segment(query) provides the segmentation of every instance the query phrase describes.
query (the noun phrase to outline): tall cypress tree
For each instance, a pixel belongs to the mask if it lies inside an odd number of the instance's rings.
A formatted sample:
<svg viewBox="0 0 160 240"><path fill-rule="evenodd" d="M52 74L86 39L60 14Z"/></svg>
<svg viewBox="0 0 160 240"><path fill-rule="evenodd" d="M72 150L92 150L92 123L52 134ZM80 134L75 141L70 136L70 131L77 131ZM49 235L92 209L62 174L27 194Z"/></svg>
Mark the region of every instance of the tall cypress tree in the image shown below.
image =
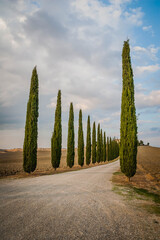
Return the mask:
<svg viewBox="0 0 160 240"><path fill-rule="evenodd" d="M109 145L109 137L107 137L107 160L109 161L110 160L109 157L109 150L110 152Z"/></svg>
<svg viewBox="0 0 160 240"><path fill-rule="evenodd" d="M78 163L81 167L82 166L84 165L84 143L83 132L82 117L82 111L80 108L79 115L79 121L78 136Z"/></svg>
<svg viewBox="0 0 160 240"><path fill-rule="evenodd" d="M101 159L101 137L100 128L100 124L98 124L97 135L97 148L96 157L96 161L99 163Z"/></svg>
<svg viewBox="0 0 160 240"><path fill-rule="evenodd" d="M103 160L105 163L106 159L106 135L104 131L104 135L103 142L104 140L103 145Z"/></svg>
<svg viewBox="0 0 160 240"><path fill-rule="evenodd" d="M136 112L134 98L134 89L133 70L132 72L130 53L129 40L128 40L124 42L122 53L122 67L123 87L122 92L121 113L121 117L120 138L120 161L121 171L129 178L135 175L136 171L137 159L136 161L137 153L137 127Z"/></svg>
<svg viewBox="0 0 160 240"><path fill-rule="evenodd" d="M100 161L102 162L103 160L103 133L101 128L100 141L100 147L101 151L100 149L101 153L100 152L101 155Z"/></svg>
<svg viewBox="0 0 160 240"><path fill-rule="evenodd" d="M93 125L92 136L92 163L96 163L96 126L94 121Z"/></svg>
<svg viewBox="0 0 160 240"><path fill-rule="evenodd" d="M67 149L67 167L68 165L71 169L74 164L75 149L74 136L74 118L73 103L71 103L70 106L69 118L68 125L68 134Z"/></svg>
<svg viewBox="0 0 160 240"><path fill-rule="evenodd" d="M87 125L87 132L86 147L86 164L89 165L91 161L91 135L90 120L90 116L88 116Z"/></svg>
<svg viewBox="0 0 160 240"><path fill-rule="evenodd" d="M38 128L38 106L39 102L38 91L38 77L36 67L33 68L32 74L31 81L29 98L27 106L26 122L25 127L25 133L23 149L23 167L24 171L29 173L34 171L36 169L37 161L37 148Z"/></svg>
<svg viewBox="0 0 160 240"><path fill-rule="evenodd" d="M51 160L53 168L56 170L56 168L58 168L60 164L61 155L62 137L62 133L61 116L61 90L59 90L58 93L57 99L57 103L55 112L55 116L54 129L51 140Z"/></svg>

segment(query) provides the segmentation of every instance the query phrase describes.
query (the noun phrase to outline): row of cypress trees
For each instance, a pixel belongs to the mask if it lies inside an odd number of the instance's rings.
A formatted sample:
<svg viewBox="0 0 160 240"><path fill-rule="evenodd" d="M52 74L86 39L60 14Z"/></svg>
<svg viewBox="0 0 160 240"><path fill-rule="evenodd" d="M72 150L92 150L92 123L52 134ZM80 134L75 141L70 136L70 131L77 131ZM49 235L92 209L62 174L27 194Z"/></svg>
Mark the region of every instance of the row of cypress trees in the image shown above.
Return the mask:
<svg viewBox="0 0 160 240"><path fill-rule="evenodd" d="M29 98L27 106L27 110L25 130L25 134L23 150L23 165L24 171L28 172L28 173L32 172L36 169L37 161L37 149L38 127L38 103L39 105L38 96L38 76L36 66L32 73L30 91ZM106 145L106 136L105 131L103 135L102 129L100 128L100 124L98 124L97 135L97 142L96 139L96 126L95 122L93 123L92 138L92 145L91 142L91 135L90 116L88 116L87 123L86 153L86 163L88 166L91 162L91 156L92 158L92 163L106 161L108 154L107 156L106 150L108 145ZM55 117L54 128L53 133L51 139L51 160L53 168L56 169L58 168L60 164L62 143L62 136L61 103L61 92L59 89L57 97L57 103L55 113ZM67 164L70 168L74 166L75 151L75 147L74 120L74 116L73 103L70 104L68 127L67 152ZM82 167L84 164L84 141L83 130L82 115L82 111L80 108L79 115L78 140L78 164Z"/></svg>
<svg viewBox="0 0 160 240"><path fill-rule="evenodd" d="M136 112L134 98L134 91L133 70L132 72L130 53L129 40L124 42L122 53L122 67L123 87L122 91L121 114L120 141L120 161L121 171L130 179L136 173L137 161L137 125ZM27 105L27 109L23 150L23 170L29 173L35 170L37 163L37 149L38 127L38 107L39 103L38 90L38 76L36 66L33 70L32 74L29 98ZM59 167L61 156L62 136L61 113L61 91L58 91L57 105L55 113L55 121L53 134L51 140L51 157L52 165L55 169ZM100 128L100 124L98 124L97 139L97 144L96 141L96 127L94 121L93 125L92 138L92 163L103 161L106 161L106 137L104 132L104 137L101 129ZM67 165L71 168L74 164L74 118L73 105L71 102L68 129L67 154ZM82 167L84 163L84 142L83 135L82 116L82 112L80 109L79 116L78 143L78 162ZM89 164L91 160L91 142L90 117L88 117L87 128L86 158L86 163ZM118 153L118 147L114 141L107 141L108 151L108 160L113 159Z"/></svg>
<svg viewBox="0 0 160 240"><path fill-rule="evenodd" d="M106 145L106 135L104 131L104 134L101 128L99 123L98 125L97 134L97 142L96 139L96 126L95 122L93 123L92 136L92 145L91 142L91 133L90 116L88 116L87 122L87 126L86 149L86 163L88 166L91 162L92 157L92 163L106 161L108 156L108 160L112 160L113 158L118 156L119 147L115 139L111 140ZM54 129L51 141L51 157L52 165L54 169L58 168L60 164L61 154L62 131L61 120L61 91L59 90L58 92L56 109L55 112L55 118ZM71 101L69 112L68 128L67 151L67 166L72 168L74 164L75 152L75 144L74 121L74 113L73 104ZM82 115L82 111L80 108L79 114L78 137L78 164L82 167L84 164L84 141L83 128ZM109 152L107 155L107 147Z"/></svg>
<svg viewBox="0 0 160 240"><path fill-rule="evenodd" d="M114 137L113 139L110 137L111 138L107 137L107 157L108 161L112 160L118 157L119 155L119 144Z"/></svg>

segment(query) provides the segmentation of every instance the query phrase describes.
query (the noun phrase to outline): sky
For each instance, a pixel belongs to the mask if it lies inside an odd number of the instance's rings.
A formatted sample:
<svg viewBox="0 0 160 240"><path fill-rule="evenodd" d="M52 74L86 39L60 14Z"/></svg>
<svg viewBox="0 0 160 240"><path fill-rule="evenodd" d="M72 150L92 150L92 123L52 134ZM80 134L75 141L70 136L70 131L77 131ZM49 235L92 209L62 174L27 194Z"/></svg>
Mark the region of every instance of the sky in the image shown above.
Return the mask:
<svg viewBox="0 0 160 240"><path fill-rule="evenodd" d="M67 140L68 120L70 102L73 102L74 109L75 139L75 145L77 146L78 119L79 109L82 108L83 118L84 139L86 143L86 127L88 114L91 118L91 125L96 121L96 126L100 123L107 136L119 138L120 134L120 115L122 84L122 61L121 57L124 40L130 39L131 59L134 77L136 114L138 119L138 139L155 146L160 147L160 20L160 0L38 0L0 0L0 79L1 83L0 94L0 148L18 148L23 147L26 110L29 93L31 74L36 64L39 80L39 94L38 147L49 147L54 125L54 116L58 89L62 90L62 147L66 147Z"/></svg>

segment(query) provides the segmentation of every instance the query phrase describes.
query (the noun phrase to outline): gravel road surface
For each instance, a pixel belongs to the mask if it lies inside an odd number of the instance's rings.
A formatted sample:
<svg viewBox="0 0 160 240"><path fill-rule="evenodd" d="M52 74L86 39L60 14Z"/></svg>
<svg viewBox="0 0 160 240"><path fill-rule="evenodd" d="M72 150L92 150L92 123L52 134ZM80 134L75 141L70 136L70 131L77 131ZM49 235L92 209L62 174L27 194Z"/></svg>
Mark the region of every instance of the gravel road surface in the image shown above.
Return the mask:
<svg viewBox="0 0 160 240"><path fill-rule="evenodd" d="M110 181L113 173L119 168L119 161L109 164L72 172L58 174L33 178L7 180L0 180L0 240L18 240L22 239L29 240L53 239L58 240L65 239L69 240L76 239L87 239L91 240L97 239L101 240L106 239L132 240L151 239L156 240L160 239L160 219L156 216L128 204L123 198L112 191L112 182Z"/></svg>

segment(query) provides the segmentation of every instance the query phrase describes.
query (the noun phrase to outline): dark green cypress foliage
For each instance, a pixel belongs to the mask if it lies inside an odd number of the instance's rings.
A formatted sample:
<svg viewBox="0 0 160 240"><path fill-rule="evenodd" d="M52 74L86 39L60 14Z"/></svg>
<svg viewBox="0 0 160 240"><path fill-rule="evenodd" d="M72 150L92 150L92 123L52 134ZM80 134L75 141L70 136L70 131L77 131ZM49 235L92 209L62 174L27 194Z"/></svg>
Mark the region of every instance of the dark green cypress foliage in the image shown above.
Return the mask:
<svg viewBox="0 0 160 240"><path fill-rule="evenodd" d="M84 143L83 132L82 117L82 111L80 108L79 115L79 121L78 136L78 163L81 167L82 166L84 165Z"/></svg>
<svg viewBox="0 0 160 240"><path fill-rule="evenodd" d="M57 99L57 103L55 112L55 116L54 129L53 134L51 140L51 159L52 165L55 170L59 167L60 163L61 155L62 135L61 115L61 92L59 89Z"/></svg>
<svg viewBox="0 0 160 240"><path fill-rule="evenodd" d="M86 147L86 164L89 165L91 161L91 135L90 120L90 116L88 116L87 125L87 132Z"/></svg>
<svg viewBox="0 0 160 240"><path fill-rule="evenodd" d="M101 160L101 137L100 128L100 124L98 124L97 137L97 148L96 157L96 161L99 163Z"/></svg>
<svg viewBox="0 0 160 240"><path fill-rule="evenodd" d="M136 171L137 159L136 161L137 153L137 125L136 112L134 100L134 87L133 74L131 64L130 53L129 40L128 40L124 42L122 54L122 67L123 87L122 92L121 113L121 117L120 138L120 161L121 171L129 178L135 175Z"/></svg>
<svg viewBox="0 0 160 240"><path fill-rule="evenodd" d="M101 158L100 160L102 163L103 159L103 133L101 128L100 140L100 144L101 154Z"/></svg>
<svg viewBox="0 0 160 240"><path fill-rule="evenodd" d="M113 158L113 153L112 144L112 140L110 136L109 147L110 151L109 152L109 160L112 160Z"/></svg>
<svg viewBox="0 0 160 240"><path fill-rule="evenodd" d="M113 154L112 159L115 159L116 157L116 143L115 138L113 138L112 143L112 148Z"/></svg>
<svg viewBox="0 0 160 240"><path fill-rule="evenodd" d="M109 137L107 137L107 159L109 162Z"/></svg>
<svg viewBox="0 0 160 240"><path fill-rule="evenodd" d="M92 163L96 163L96 126L94 121L93 125L92 136Z"/></svg>
<svg viewBox="0 0 160 240"><path fill-rule="evenodd" d="M106 159L106 135L104 131L104 135L103 142L104 140L103 145L103 160L105 163Z"/></svg>
<svg viewBox="0 0 160 240"><path fill-rule="evenodd" d="M75 149L74 136L74 118L73 103L71 103L70 106L69 118L68 125L68 134L67 149L67 167L68 165L71 169L74 164Z"/></svg>
<svg viewBox="0 0 160 240"><path fill-rule="evenodd" d="M38 77L36 68L35 66L32 72L31 82L29 98L27 106L26 122L25 127L25 133L23 149L23 167L24 171L29 173L34 171L36 169L37 161L37 148L38 128L38 106L39 102L38 93Z"/></svg>

